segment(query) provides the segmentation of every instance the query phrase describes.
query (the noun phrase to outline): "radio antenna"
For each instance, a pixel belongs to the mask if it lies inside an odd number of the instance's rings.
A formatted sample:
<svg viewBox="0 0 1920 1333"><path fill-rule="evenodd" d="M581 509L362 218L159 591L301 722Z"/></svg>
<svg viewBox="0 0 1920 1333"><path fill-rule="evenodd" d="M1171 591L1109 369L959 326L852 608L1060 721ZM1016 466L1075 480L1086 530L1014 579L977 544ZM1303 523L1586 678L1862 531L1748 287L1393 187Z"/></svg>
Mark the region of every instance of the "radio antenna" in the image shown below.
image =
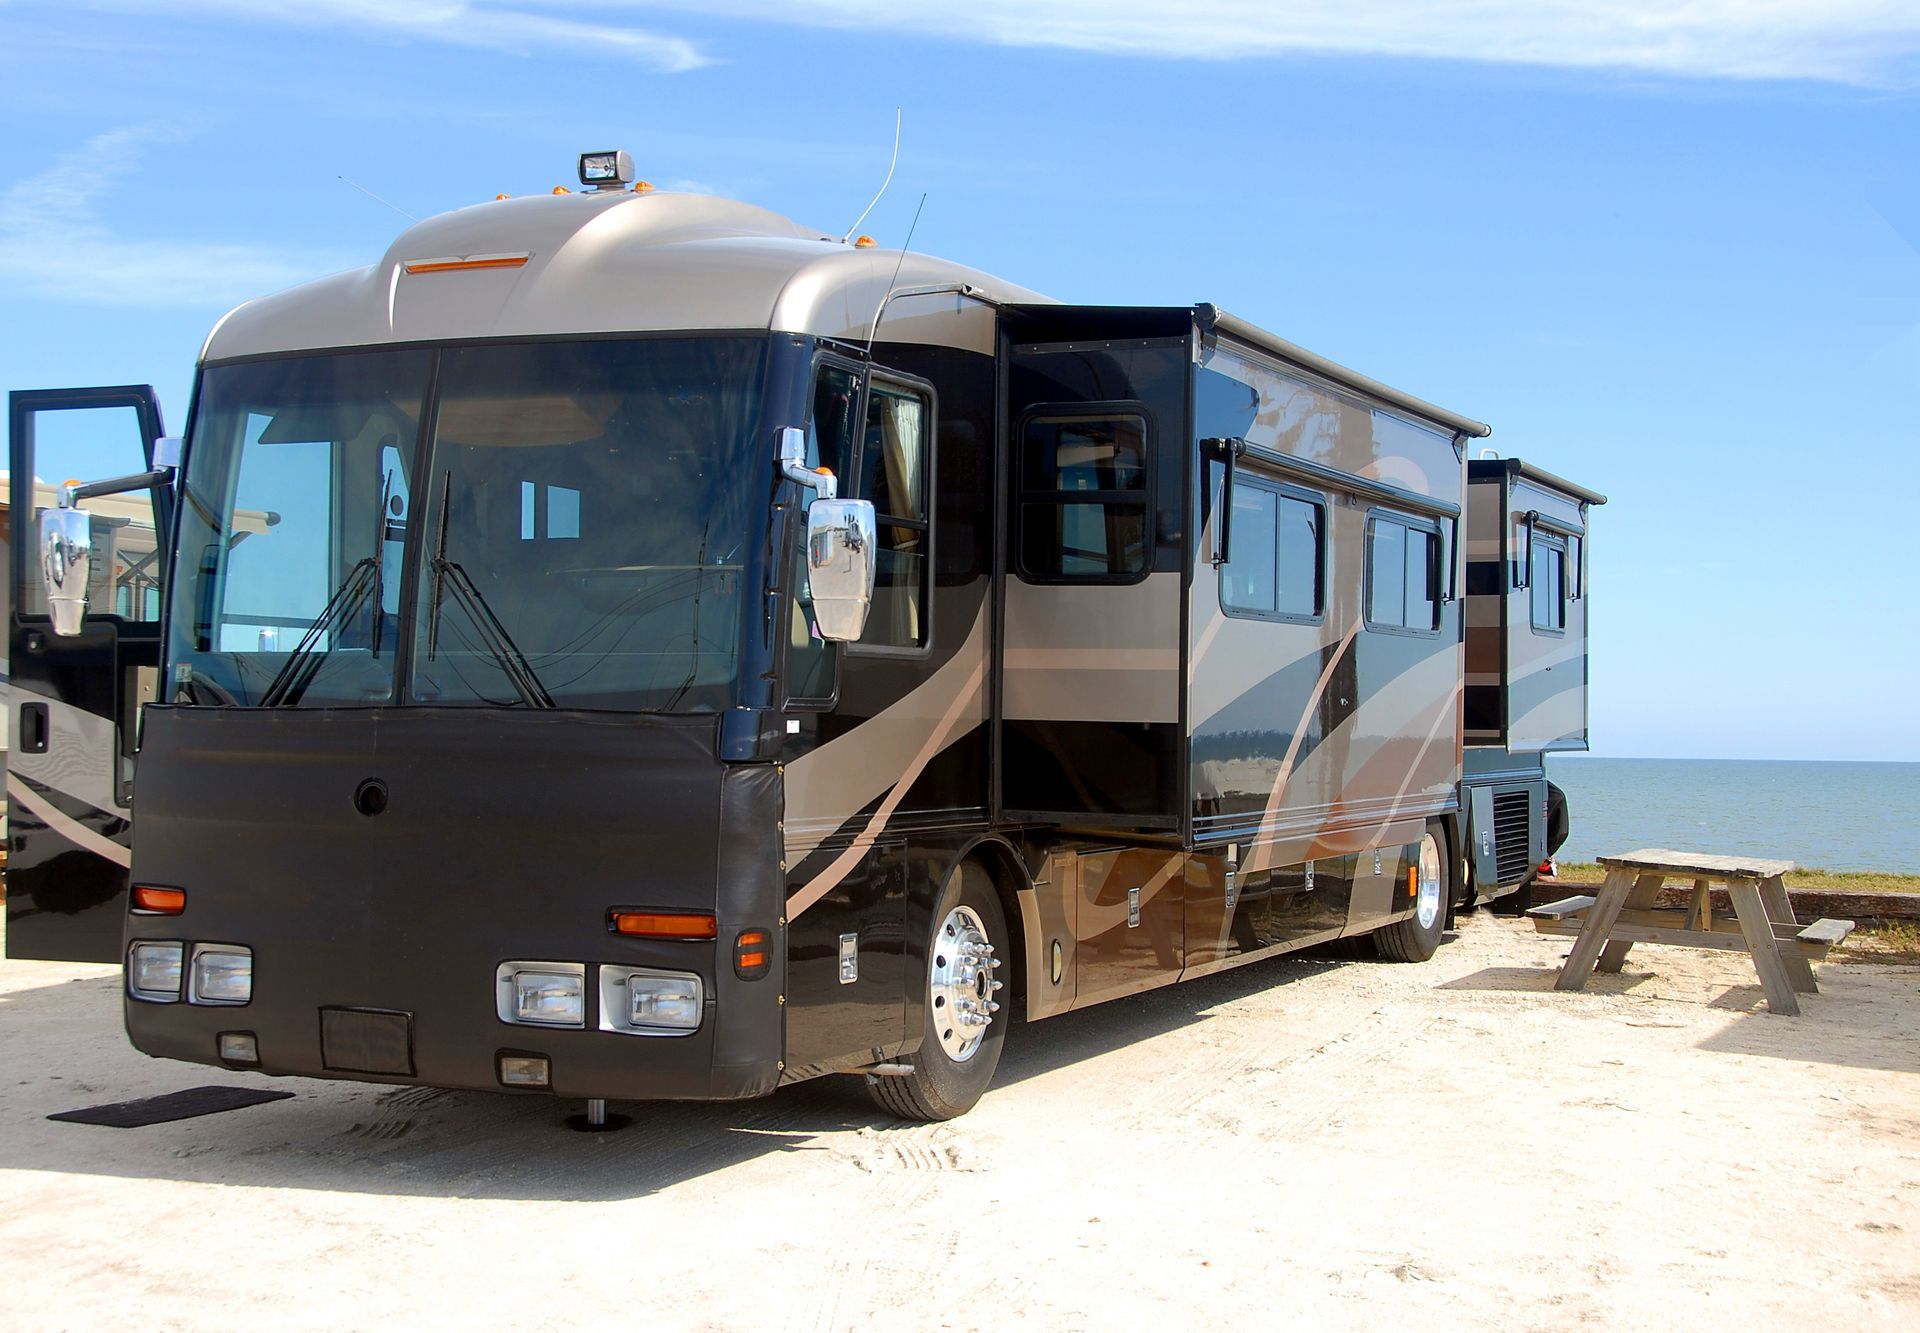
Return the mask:
<svg viewBox="0 0 1920 1333"><path fill-rule="evenodd" d="M897 164L901 133L902 110L896 106L896 124L892 156L887 174L879 190L866 208L842 237L842 244L852 237L886 191L893 177Z"/></svg>
<svg viewBox="0 0 1920 1333"><path fill-rule="evenodd" d="M888 289L875 313L866 346L866 354L870 358L881 319L897 288L898 278L927 197L923 192L905 240L900 250L895 269L890 279Z"/></svg>
<svg viewBox="0 0 1920 1333"><path fill-rule="evenodd" d="M342 175L338 175L337 179L405 217L411 222L419 222L418 218L395 205L388 200L363 187Z"/></svg>

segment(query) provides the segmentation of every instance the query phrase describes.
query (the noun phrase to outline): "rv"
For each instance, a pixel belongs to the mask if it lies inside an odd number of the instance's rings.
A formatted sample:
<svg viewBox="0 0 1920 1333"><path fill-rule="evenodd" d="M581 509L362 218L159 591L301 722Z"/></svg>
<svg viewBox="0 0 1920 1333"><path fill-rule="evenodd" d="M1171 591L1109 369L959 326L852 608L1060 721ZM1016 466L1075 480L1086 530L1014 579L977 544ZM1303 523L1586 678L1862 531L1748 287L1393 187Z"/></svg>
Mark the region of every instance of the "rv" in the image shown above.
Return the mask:
<svg viewBox="0 0 1920 1333"><path fill-rule="evenodd" d="M497 200L416 224L377 263L238 307L206 339L184 440L164 440L150 391L16 394L12 446L14 540L16 712L36 709L33 755L16 757L10 945L17 952L124 959L126 1031L145 1053L269 1073L534 1092L588 1100L753 1097L815 1075L862 1074L880 1105L912 1119L957 1116L986 1090L1014 1013L1034 1021L1343 936L1371 935L1389 959L1430 957L1454 908L1506 882L1471 868L1462 778L1470 592L1467 446L1488 427L1352 372L1215 308L1068 306L959 264L841 239L732 200L653 191L614 153L582 158L582 191ZM128 477L63 488L51 507L27 493L50 422L97 408L128 408ZM102 495L147 497L165 574L155 613L101 594ZM1497 738L1537 755L1531 722ZM1543 516L1527 533L1567 541Z"/></svg>
<svg viewBox="0 0 1920 1333"><path fill-rule="evenodd" d="M1515 458L1475 458L1468 461L1463 789L1467 842L1465 902L1472 906L1501 898L1508 911L1525 911L1536 874L1567 837L1569 817L1564 796L1546 777L1547 754L1588 749L1587 537L1590 507L1607 503L1603 496Z"/></svg>

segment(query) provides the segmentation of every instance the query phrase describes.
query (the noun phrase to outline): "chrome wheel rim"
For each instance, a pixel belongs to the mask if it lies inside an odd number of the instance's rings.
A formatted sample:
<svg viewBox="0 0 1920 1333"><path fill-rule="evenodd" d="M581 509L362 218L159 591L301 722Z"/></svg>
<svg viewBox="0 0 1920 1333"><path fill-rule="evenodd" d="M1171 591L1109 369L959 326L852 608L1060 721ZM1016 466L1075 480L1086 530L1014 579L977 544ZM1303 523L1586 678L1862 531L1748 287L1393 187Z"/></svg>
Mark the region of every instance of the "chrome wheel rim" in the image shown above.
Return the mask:
<svg viewBox="0 0 1920 1333"><path fill-rule="evenodd" d="M1422 930L1431 929L1440 916L1442 908L1442 867L1440 851L1437 840L1432 834L1426 834L1420 844L1415 909L1418 923Z"/></svg>
<svg viewBox="0 0 1920 1333"><path fill-rule="evenodd" d="M948 913L934 934L929 962L929 1013L933 1031L948 1059L960 1064L976 1055L1000 1006L993 996L1003 985L992 976L1001 966L980 916L971 908L961 904Z"/></svg>

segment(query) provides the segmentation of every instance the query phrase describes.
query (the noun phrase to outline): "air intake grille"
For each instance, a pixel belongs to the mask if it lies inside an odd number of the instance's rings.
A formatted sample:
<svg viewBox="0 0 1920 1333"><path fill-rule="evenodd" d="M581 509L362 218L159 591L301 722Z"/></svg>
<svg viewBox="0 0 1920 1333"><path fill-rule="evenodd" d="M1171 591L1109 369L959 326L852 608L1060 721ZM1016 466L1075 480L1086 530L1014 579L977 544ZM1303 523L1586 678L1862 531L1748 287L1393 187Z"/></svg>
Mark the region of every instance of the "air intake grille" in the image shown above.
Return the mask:
<svg viewBox="0 0 1920 1333"><path fill-rule="evenodd" d="M1497 881L1503 885L1514 883L1524 878L1531 867L1529 834L1531 798L1528 790L1523 788L1496 792L1493 799Z"/></svg>

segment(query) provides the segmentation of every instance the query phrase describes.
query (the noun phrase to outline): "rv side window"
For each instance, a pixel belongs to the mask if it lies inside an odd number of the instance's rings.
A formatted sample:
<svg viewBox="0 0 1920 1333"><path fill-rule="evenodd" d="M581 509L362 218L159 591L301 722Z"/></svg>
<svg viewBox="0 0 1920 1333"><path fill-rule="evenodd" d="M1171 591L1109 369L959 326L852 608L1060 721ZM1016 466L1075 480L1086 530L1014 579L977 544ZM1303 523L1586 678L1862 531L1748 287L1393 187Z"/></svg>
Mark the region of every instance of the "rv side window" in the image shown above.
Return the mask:
<svg viewBox="0 0 1920 1333"><path fill-rule="evenodd" d="M1568 587L1566 544L1559 539L1536 535L1531 539L1529 557L1532 574L1531 587L1531 624L1535 629L1557 632L1565 631Z"/></svg>
<svg viewBox="0 0 1920 1333"><path fill-rule="evenodd" d="M1220 601L1228 614L1260 617L1317 619L1323 611L1324 567L1324 504L1241 473L1235 480L1232 501L1230 558L1220 571Z"/></svg>
<svg viewBox="0 0 1920 1333"><path fill-rule="evenodd" d="M927 642L930 562L929 449L932 417L927 394L907 386L876 379L871 384L858 465L857 497L873 501L876 514L878 557L873 603L859 644L871 647L919 648Z"/></svg>
<svg viewBox="0 0 1920 1333"><path fill-rule="evenodd" d="M1367 544L1367 628L1431 633L1439 627L1439 542L1436 528L1416 520L1376 514L1369 518Z"/></svg>
<svg viewBox="0 0 1920 1333"><path fill-rule="evenodd" d="M1148 517L1149 512L1147 427L1144 416L1063 412L1031 416L1022 429L1021 448L1018 569L1031 580L1082 582L1133 582L1144 576L1149 566Z"/></svg>

